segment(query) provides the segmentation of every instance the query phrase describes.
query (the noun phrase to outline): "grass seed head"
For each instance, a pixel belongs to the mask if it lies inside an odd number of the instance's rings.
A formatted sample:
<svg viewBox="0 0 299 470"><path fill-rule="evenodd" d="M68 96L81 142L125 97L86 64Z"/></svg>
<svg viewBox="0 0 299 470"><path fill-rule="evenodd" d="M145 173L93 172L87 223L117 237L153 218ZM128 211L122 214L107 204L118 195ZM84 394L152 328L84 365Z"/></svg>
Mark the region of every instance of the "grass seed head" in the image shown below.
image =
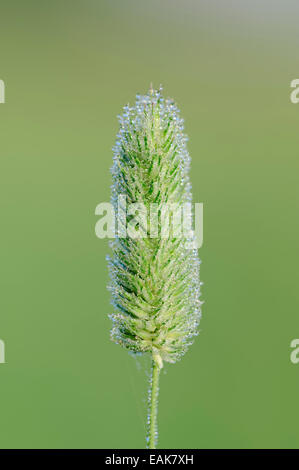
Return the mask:
<svg viewBox="0 0 299 470"><path fill-rule="evenodd" d="M112 202L117 220L120 210L118 195L125 195L127 205L141 203L149 215L151 204L158 210L158 236L151 238L147 227L139 223L140 237L136 238L117 236L111 243L113 254L109 259L110 287L114 311L110 316L113 322L111 333L112 340L134 353L150 353L161 368L164 361L174 363L185 353L197 333L201 312L199 270L199 262L197 250L186 247L186 242L190 241L190 236L175 237L171 232L169 237L163 237L161 230L161 215L166 204L177 204L181 206L192 201L191 186L189 178L190 158L186 147L187 138L184 132L183 122L178 109L173 100L163 98L161 90L156 91L151 88L147 95L137 95L135 106L125 106L123 114L119 117L120 127L114 150L114 161L112 169ZM145 215L146 222L150 222L149 216Z"/></svg>

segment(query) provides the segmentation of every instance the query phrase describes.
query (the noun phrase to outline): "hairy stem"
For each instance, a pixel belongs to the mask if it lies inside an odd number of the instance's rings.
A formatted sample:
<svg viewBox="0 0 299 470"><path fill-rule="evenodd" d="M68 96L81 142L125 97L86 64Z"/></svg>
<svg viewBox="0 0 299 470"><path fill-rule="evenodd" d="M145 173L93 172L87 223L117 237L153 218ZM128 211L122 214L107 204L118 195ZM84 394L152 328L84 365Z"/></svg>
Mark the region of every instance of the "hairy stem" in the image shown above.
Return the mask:
<svg viewBox="0 0 299 470"><path fill-rule="evenodd" d="M154 449L156 448L158 432L157 422L158 406L159 381L160 367L158 363L154 359L152 362L152 367L148 399L149 404L148 417L147 443L147 449Z"/></svg>

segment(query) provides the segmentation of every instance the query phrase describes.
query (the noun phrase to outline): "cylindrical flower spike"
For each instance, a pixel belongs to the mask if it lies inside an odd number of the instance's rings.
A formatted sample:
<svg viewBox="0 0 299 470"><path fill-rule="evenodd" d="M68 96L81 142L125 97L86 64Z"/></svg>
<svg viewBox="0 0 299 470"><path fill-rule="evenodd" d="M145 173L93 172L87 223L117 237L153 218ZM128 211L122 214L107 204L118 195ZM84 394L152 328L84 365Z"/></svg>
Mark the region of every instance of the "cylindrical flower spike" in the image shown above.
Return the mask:
<svg viewBox="0 0 299 470"><path fill-rule="evenodd" d="M166 207L175 204L181 208L192 200L189 172L190 159L186 146L187 137L183 132L183 122L173 101L162 97L161 91L150 90L146 96L137 96L135 107L126 106L120 119L120 128L114 151L112 202L118 222L118 234L111 244L114 257L109 260L111 280L112 303L115 310L110 316L114 325L111 332L112 340L135 353L150 352L161 369L164 361L174 363L185 353L192 341L192 337L197 334L200 317L200 303L199 263L197 249L190 249L190 233L176 237L170 232L167 238L163 232L163 215ZM121 207L120 200L128 207L133 204L140 203L147 214L143 218L144 224L139 223L139 236L131 237L123 224L122 217L125 212L125 207ZM151 236L149 227L154 210L158 217L156 236ZM174 216L169 218L170 226Z"/></svg>

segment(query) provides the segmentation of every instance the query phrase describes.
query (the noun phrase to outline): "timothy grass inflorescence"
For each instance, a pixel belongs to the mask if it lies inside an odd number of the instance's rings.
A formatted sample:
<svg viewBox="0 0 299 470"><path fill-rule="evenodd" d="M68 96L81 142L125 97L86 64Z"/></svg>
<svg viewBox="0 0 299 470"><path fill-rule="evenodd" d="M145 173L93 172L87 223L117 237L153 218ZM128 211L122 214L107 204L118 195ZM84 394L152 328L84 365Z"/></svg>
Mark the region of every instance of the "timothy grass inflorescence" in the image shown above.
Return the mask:
<svg viewBox="0 0 299 470"><path fill-rule="evenodd" d="M151 89L145 96L137 95L135 107L125 106L123 114L119 117L120 127L114 151L112 201L116 217L122 209L119 205L118 195L124 195L128 204L140 204L149 209L154 203L159 217L157 236L152 237L146 224L139 218L139 237L121 236L123 227L118 227L118 234L111 244L113 255L109 260L110 275L111 279L110 286L114 311L110 316L113 322L111 336L114 341L134 353L151 353L153 360L153 377L157 377L164 361L174 363L185 353L197 333L201 312L199 270L199 262L197 249L190 249L187 244L195 236L192 231L187 235L178 237L172 232L165 238L161 232L161 219L165 205L181 205L192 202L191 186L189 176L190 158L186 146L187 138L183 130L183 122L178 109L172 100L163 98L161 90L155 91ZM151 433L155 432L155 417L150 414L149 425ZM158 387L151 389L150 401L156 399ZM154 446L154 440L151 435L152 441L149 445Z"/></svg>

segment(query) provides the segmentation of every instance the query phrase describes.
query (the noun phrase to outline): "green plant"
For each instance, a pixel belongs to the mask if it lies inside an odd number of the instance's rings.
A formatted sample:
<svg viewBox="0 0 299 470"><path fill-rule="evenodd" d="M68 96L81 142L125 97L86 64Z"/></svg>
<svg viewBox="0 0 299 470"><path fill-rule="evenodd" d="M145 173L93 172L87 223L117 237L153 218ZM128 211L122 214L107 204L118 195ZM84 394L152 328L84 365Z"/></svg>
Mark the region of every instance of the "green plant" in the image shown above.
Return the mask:
<svg viewBox="0 0 299 470"><path fill-rule="evenodd" d="M192 199L189 172L190 159L186 145L187 138L183 132L183 121L180 117L178 109L172 100L163 98L161 91L150 90L147 95L136 97L135 107L126 106L120 120L120 128L114 151L112 202L118 222L118 234L112 242L113 257L109 261L111 282L112 302L115 312L109 316L113 322L111 333L112 340L134 353L149 353L152 357L152 369L149 393L149 402L147 446L155 449L157 438L157 415L159 380L159 375L164 362L175 363L187 350L198 330L200 315L200 303L199 263L197 250L187 245L194 240L194 232L182 233L178 236L172 229L166 238L161 226L165 216L165 207L190 205ZM135 225L135 236L126 236L125 222L121 215L126 208L120 206L119 199L120 194L126 197L126 203L137 205L139 213L129 214L129 224ZM152 210L154 206L158 215L157 230L154 237L148 228L152 220ZM175 217L173 211L168 219L173 221ZM192 219L191 212L188 219Z"/></svg>

